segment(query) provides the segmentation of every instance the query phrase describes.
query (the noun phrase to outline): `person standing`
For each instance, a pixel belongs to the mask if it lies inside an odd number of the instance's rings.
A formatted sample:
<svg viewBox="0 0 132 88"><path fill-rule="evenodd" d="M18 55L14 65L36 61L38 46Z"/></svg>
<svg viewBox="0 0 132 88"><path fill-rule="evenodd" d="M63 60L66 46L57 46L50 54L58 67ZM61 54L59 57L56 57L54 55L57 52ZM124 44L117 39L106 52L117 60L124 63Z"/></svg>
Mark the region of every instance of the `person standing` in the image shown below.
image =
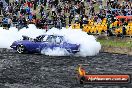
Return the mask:
<svg viewBox="0 0 132 88"><path fill-rule="evenodd" d="M34 0L34 10L36 10L37 4L37 0Z"/></svg>
<svg viewBox="0 0 132 88"><path fill-rule="evenodd" d="M122 37L123 39L125 34L126 36L126 30L125 25L123 25L122 30Z"/></svg>
<svg viewBox="0 0 132 88"><path fill-rule="evenodd" d="M2 14L3 4L2 0L1 2L0 0L0 16Z"/></svg>

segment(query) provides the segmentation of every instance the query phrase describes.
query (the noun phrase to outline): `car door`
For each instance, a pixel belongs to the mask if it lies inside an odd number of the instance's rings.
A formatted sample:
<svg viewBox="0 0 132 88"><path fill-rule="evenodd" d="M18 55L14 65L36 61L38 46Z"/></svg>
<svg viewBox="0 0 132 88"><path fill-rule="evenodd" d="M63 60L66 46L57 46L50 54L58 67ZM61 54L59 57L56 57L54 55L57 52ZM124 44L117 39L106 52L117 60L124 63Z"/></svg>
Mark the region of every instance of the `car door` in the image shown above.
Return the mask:
<svg viewBox="0 0 132 88"><path fill-rule="evenodd" d="M40 51L40 47L39 47L41 43L39 40L39 42L37 41L32 41L31 46L30 44L31 49L30 47L31 50L29 51L35 52L39 52Z"/></svg>
<svg viewBox="0 0 132 88"><path fill-rule="evenodd" d="M62 41L61 37L57 36L56 35L54 46L54 48L57 47L61 48L62 46Z"/></svg>
<svg viewBox="0 0 132 88"><path fill-rule="evenodd" d="M47 39L47 43L45 44L47 44L47 48L52 49L55 47L55 40L56 36L51 36Z"/></svg>
<svg viewBox="0 0 132 88"><path fill-rule="evenodd" d="M54 37L50 35L45 37L44 37L42 42L41 43L40 48L42 49L40 50L53 49L54 43Z"/></svg>
<svg viewBox="0 0 132 88"><path fill-rule="evenodd" d="M40 46L43 41L42 41L45 36L38 36L40 37L36 37L32 42L31 40L32 43L30 45L31 48L30 48L32 52L40 52L41 48L40 50Z"/></svg>

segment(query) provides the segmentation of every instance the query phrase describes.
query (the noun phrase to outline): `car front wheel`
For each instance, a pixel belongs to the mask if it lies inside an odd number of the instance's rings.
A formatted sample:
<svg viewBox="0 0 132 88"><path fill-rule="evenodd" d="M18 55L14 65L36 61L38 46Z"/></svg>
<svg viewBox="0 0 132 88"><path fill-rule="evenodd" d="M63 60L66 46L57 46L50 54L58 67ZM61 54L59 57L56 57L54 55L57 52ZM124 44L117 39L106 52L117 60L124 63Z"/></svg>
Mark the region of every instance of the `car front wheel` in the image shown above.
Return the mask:
<svg viewBox="0 0 132 88"><path fill-rule="evenodd" d="M24 45L18 45L17 48L17 52L21 54L24 53L25 53L25 49Z"/></svg>

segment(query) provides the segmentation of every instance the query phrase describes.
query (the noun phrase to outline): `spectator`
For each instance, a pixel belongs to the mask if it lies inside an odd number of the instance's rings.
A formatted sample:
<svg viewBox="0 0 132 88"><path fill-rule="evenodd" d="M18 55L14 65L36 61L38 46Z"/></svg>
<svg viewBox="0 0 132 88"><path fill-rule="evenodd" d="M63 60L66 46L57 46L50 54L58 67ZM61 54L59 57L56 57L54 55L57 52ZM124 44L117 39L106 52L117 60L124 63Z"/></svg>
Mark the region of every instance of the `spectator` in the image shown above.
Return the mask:
<svg viewBox="0 0 132 88"><path fill-rule="evenodd" d="M56 15L56 11L55 13L56 9L54 5L52 8L52 15Z"/></svg>
<svg viewBox="0 0 132 88"><path fill-rule="evenodd" d="M75 17L75 23L78 23L79 21L79 14L76 14Z"/></svg>
<svg viewBox="0 0 132 88"><path fill-rule="evenodd" d="M69 25L74 21L75 23L86 24L87 24L87 20L90 18L94 18L94 20L93 21L97 23L102 22L103 18L108 18L108 25L111 25L109 21L113 22L115 21L114 17L120 15L125 15L123 16L132 15L132 10L131 12L132 6L131 8L131 3L129 0L128 2L126 1L123 2L122 5L117 1L119 0L113 1L115 0L107 0L108 8L107 7L105 11L104 8L102 1L104 0L98 0L98 2L94 0L33 0L33 2L30 0L15 0L15 2L9 4L9 6L7 6L5 11L3 11L3 12L5 16L3 19L3 23L6 24L5 18L8 18L6 19L11 20L7 23L11 25L10 26L18 21L19 22L18 24L22 26L24 26L28 24L29 23L33 23L37 25L37 27L42 28L40 27L44 28L49 25L46 24L51 24L55 27L61 28L62 27L66 27L66 17L70 18L69 19ZM100 8L98 12L98 14L95 10L94 3L95 3L100 6L98 7ZM0 2L0 15L3 8L3 4L4 3ZM85 15L85 11L86 13L88 9L89 9L89 13L87 17ZM6 14L10 14L10 17L6 17L9 16ZM89 4L84 4L87 2ZM112 28L109 26L108 26L108 28ZM124 21L122 20L122 22L126 22ZM91 8L87 8L88 7L89 7ZM40 12L40 16L39 14ZM38 8L40 9L37 9ZM36 14L33 14L34 13ZM29 20L26 20L27 19Z"/></svg>
<svg viewBox="0 0 132 88"><path fill-rule="evenodd" d="M2 0L1 2L0 0L0 16L2 14L3 4Z"/></svg>

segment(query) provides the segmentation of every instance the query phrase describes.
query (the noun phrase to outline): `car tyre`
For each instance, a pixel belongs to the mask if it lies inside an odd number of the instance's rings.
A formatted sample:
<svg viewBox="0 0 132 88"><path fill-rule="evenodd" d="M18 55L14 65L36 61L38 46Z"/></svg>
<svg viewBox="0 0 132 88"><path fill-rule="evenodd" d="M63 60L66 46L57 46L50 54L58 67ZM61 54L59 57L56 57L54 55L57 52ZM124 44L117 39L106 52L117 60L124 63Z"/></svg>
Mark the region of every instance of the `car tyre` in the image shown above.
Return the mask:
<svg viewBox="0 0 132 88"><path fill-rule="evenodd" d="M17 47L17 51L20 55L21 54L25 53L26 49L24 45L20 44L22 45L18 45Z"/></svg>

